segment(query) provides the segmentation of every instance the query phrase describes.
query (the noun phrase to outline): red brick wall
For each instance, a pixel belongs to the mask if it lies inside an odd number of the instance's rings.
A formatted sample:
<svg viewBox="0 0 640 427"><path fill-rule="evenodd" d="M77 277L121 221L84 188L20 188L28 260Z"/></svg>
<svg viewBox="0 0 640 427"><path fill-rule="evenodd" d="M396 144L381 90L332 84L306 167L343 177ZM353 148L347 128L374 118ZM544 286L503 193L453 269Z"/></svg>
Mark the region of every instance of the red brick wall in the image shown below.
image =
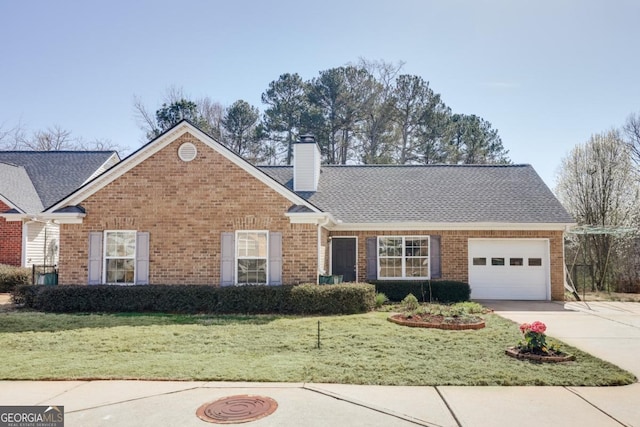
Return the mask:
<svg viewBox="0 0 640 427"><path fill-rule="evenodd" d="M82 202L87 214L82 224L62 224L60 240L59 283L64 284L87 284L88 241L89 231L120 230L148 231L150 235L150 284L220 284L220 237L222 232L233 232L237 230L265 230L283 233L283 283L315 282L317 271L317 226L291 224L284 214L292 203L192 136L186 134ZM198 151L197 158L190 162L182 162L177 156L178 146L187 141L194 143Z"/></svg>
<svg viewBox="0 0 640 427"><path fill-rule="evenodd" d="M4 218L0 218L0 264L6 264L16 266L21 266L22 250L22 222L18 221L7 222ZM0 212L4 212L12 208L0 201Z"/></svg>
<svg viewBox="0 0 640 427"><path fill-rule="evenodd" d="M358 274L361 281L366 280L366 238L384 235L404 236L419 235L441 235L441 257L442 279L454 280L468 282L468 238L544 238L550 240L550 253L551 299L556 300L564 300L564 270L563 231L460 231L448 230L426 231L389 231L331 232L330 236L358 236Z"/></svg>

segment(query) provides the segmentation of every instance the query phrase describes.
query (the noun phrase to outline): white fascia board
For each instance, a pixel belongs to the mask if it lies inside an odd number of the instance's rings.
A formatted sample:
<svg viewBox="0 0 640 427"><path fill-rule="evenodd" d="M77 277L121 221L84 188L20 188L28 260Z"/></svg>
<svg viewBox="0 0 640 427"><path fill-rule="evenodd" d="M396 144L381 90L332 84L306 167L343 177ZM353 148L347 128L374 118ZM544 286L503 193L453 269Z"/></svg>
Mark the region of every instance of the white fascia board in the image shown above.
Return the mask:
<svg viewBox="0 0 640 427"><path fill-rule="evenodd" d="M78 224L82 223L83 219L86 215L85 213L50 213L34 214L14 213L12 214L0 214L7 222L12 221L17 221L30 222L28 221L46 222L51 221L60 224Z"/></svg>
<svg viewBox="0 0 640 427"><path fill-rule="evenodd" d="M34 216L23 213L0 213L0 217L6 219L4 220L8 222L29 220Z"/></svg>
<svg viewBox="0 0 640 427"><path fill-rule="evenodd" d="M287 212L284 216L289 218L291 224L308 224L321 225L327 228L331 228L331 225L337 223L333 217L330 213L320 212Z"/></svg>
<svg viewBox="0 0 640 427"><path fill-rule="evenodd" d="M326 227L333 231L384 231L405 230L409 231L414 230L462 230L466 231L483 230L499 230L508 231L512 230L525 231L565 231L576 224L572 223L470 223L443 223L399 222L397 223L336 223L335 225Z"/></svg>
<svg viewBox="0 0 640 427"><path fill-rule="evenodd" d="M181 136L188 132L226 158L269 187L295 204L306 206L315 212L319 212L318 208L311 204L271 178L210 137L187 122L182 123L155 140L149 143L138 151L115 165L64 199L49 208L46 212L50 213L69 205L77 205L138 165L173 142Z"/></svg>

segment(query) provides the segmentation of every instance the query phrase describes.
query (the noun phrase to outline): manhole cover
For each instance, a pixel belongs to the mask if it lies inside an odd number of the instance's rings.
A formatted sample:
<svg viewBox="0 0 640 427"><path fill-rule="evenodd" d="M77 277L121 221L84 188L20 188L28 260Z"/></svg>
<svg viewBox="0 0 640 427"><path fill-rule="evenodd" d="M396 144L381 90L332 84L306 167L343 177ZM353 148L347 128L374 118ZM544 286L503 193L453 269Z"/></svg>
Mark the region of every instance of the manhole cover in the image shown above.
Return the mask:
<svg viewBox="0 0 640 427"><path fill-rule="evenodd" d="M207 403L198 408L196 413L199 418L205 421L213 423L226 424L242 423L256 420L267 416L271 414L277 409L278 405L276 401L268 397L248 395L237 395L219 399L213 402Z"/></svg>

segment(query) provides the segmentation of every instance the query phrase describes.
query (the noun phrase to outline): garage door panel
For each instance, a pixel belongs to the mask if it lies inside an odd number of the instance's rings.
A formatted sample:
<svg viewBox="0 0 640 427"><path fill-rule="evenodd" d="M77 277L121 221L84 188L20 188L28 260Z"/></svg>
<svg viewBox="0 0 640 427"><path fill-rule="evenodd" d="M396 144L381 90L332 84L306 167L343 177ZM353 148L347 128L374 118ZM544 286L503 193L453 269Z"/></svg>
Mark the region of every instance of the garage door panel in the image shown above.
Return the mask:
<svg viewBox="0 0 640 427"><path fill-rule="evenodd" d="M469 281L471 288L471 297L475 299L524 299L543 300L548 299L548 240L504 239L469 239L468 247L469 257ZM486 258L486 265L474 265L473 258ZM504 260L504 265L492 265L492 258L500 258ZM535 259L540 265L529 265L529 259ZM509 260L515 259L514 266Z"/></svg>

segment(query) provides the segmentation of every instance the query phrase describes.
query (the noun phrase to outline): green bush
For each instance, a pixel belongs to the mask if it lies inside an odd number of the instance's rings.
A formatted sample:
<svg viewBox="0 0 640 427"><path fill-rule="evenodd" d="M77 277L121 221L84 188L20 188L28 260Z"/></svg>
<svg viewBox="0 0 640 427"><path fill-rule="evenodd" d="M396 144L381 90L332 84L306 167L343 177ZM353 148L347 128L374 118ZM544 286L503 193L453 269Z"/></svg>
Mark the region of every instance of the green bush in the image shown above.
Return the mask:
<svg viewBox="0 0 640 427"><path fill-rule="evenodd" d="M80 285L48 286L25 286L17 288L13 296L15 301L27 307L46 312L154 312L192 314L201 313L224 314L238 313L247 314L349 314L370 311L374 305L374 286L367 284L344 284L326 286L310 285L288 286L251 286L217 287L206 285L195 285L93 286Z"/></svg>
<svg viewBox="0 0 640 427"><path fill-rule="evenodd" d="M372 310L375 305L375 288L368 284L348 284L326 285L305 284L293 287L287 305L287 309L293 314L323 314L327 315L338 314L351 314L367 312Z"/></svg>
<svg viewBox="0 0 640 427"><path fill-rule="evenodd" d="M11 292L17 286L30 284L32 280L31 270L28 268L18 267L0 264L0 292Z"/></svg>
<svg viewBox="0 0 640 427"><path fill-rule="evenodd" d="M369 282L375 286L377 293L383 293L388 297L390 301L399 302L403 300L407 295L412 294L421 302L432 302L451 303L468 301L470 296L470 288L468 284L463 282L442 280L432 281L387 281L377 280Z"/></svg>

